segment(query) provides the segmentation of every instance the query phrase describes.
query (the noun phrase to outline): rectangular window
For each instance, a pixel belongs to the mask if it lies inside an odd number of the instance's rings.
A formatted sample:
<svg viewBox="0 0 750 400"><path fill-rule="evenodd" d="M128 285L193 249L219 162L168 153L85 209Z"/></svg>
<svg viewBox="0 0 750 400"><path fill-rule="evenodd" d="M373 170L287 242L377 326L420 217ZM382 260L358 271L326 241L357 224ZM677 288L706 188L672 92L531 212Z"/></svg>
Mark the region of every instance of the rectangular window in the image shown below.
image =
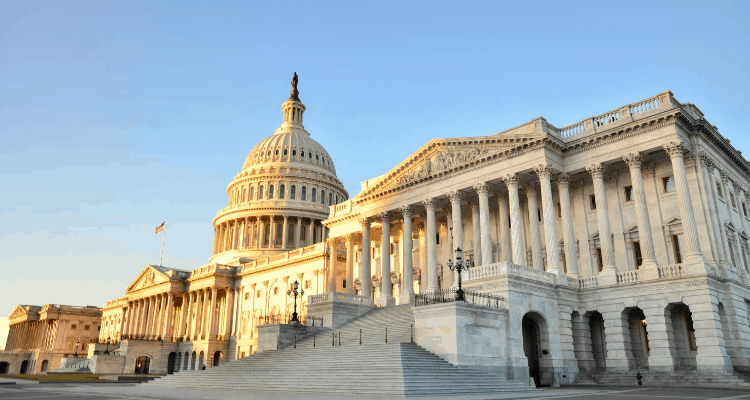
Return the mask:
<svg viewBox="0 0 750 400"><path fill-rule="evenodd" d="M735 209L737 208L735 196L736 195L732 192L730 192L730 198L732 207Z"/></svg>
<svg viewBox="0 0 750 400"><path fill-rule="evenodd" d="M642 264L642 256L641 252L640 243L636 241L632 243L633 245L633 253L635 264L636 269L638 269Z"/></svg>
<svg viewBox="0 0 750 400"><path fill-rule="evenodd" d="M90 330L90 326L89 325L85 325L84 328L84 330Z"/></svg>
<svg viewBox="0 0 750 400"><path fill-rule="evenodd" d="M716 183L717 194L719 198L723 200L724 199L723 194L722 186L721 182L717 180Z"/></svg>
<svg viewBox="0 0 750 400"><path fill-rule="evenodd" d="M664 193L668 193L672 192L676 190L676 185L675 180L673 176L670 176L662 178L663 188Z"/></svg>
<svg viewBox="0 0 750 400"><path fill-rule="evenodd" d="M598 270L600 273L603 269L603 261L602 252L601 248L596 248L596 255Z"/></svg>
<svg viewBox="0 0 750 400"><path fill-rule="evenodd" d="M595 194L594 196L593 194L589 196L590 202L590 209L592 210L596 210L596 203Z"/></svg>
<svg viewBox="0 0 750 400"><path fill-rule="evenodd" d="M561 203L559 202L557 202L556 205L557 218L561 218L562 217L561 210Z"/></svg>
<svg viewBox="0 0 750 400"><path fill-rule="evenodd" d="M246 292L244 295L244 300L249 300L249 292Z"/></svg>
<svg viewBox="0 0 750 400"><path fill-rule="evenodd" d="M304 288L307 289L311 289L312 287L312 280L307 280L306 279Z"/></svg>
<svg viewBox="0 0 750 400"><path fill-rule="evenodd" d="M633 190L632 186L626 186L625 188L624 186L625 201L629 202L632 201L633 201Z"/></svg>
<svg viewBox="0 0 750 400"><path fill-rule="evenodd" d="M440 234L438 233L436 233L436 245L440 245Z"/></svg>
<svg viewBox="0 0 750 400"><path fill-rule="evenodd" d="M538 214L538 221L540 222L542 221L541 212L541 208L538 208L537 211L538 211L537 216Z"/></svg>
<svg viewBox="0 0 750 400"><path fill-rule="evenodd" d="M395 252L394 247L395 247L394 243L391 243L390 246L390 255L393 255Z"/></svg>
<svg viewBox="0 0 750 400"><path fill-rule="evenodd" d="M743 215L746 217L748 217L748 213L746 203L743 202L741 203L742 207Z"/></svg>
<svg viewBox="0 0 750 400"><path fill-rule="evenodd" d="M672 235L672 240L675 262L676 264L680 264L682 263L681 242L680 244L681 239L681 235Z"/></svg>
<svg viewBox="0 0 750 400"><path fill-rule="evenodd" d="M342 284L342 288L346 289L345 288L347 287L347 283L346 279L344 279Z"/></svg>
<svg viewBox="0 0 750 400"><path fill-rule="evenodd" d="M73 324L72 326L71 324L71 329L74 330L76 329L77 325Z"/></svg>

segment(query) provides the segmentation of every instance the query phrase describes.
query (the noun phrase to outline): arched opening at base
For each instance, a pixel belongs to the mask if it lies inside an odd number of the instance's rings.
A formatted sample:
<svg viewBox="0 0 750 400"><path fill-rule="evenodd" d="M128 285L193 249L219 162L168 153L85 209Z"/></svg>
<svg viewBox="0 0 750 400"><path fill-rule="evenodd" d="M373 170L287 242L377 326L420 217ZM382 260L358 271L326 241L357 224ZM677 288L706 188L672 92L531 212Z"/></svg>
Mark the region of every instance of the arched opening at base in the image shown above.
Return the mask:
<svg viewBox="0 0 750 400"><path fill-rule="evenodd" d="M528 362L529 376L534 379L536 385L551 385L553 380L551 364L546 361L544 356L549 354L550 350L547 323L543 316L535 312L529 312L522 318L523 350Z"/></svg>
<svg viewBox="0 0 750 400"><path fill-rule="evenodd" d="M28 370L29 362L25 360L25 361L22 362L19 373L22 374L27 374L28 372Z"/></svg>
<svg viewBox="0 0 750 400"><path fill-rule="evenodd" d="M205 369L205 356L203 351L201 351L198 359L199 360L197 369L198 368L200 370Z"/></svg>
<svg viewBox="0 0 750 400"><path fill-rule="evenodd" d="M150 363L150 359L149 357L144 355L145 356L139 356L136 360L134 373L137 374L148 374L149 372Z"/></svg>
<svg viewBox="0 0 750 400"><path fill-rule="evenodd" d="M627 318L628 325L629 341L631 353L628 358L632 358L632 363L629 362L631 368L640 369L648 369L649 364L648 359L650 351L647 327L647 320L642 310L637 307L624 309L623 313Z"/></svg>
<svg viewBox="0 0 750 400"><path fill-rule="evenodd" d="M0 362L0 374L8 374L10 366L8 362Z"/></svg>
<svg viewBox="0 0 750 400"><path fill-rule="evenodd" d="M591 340L591 345L592 355L594 359L594 367L598 369L606 369L606 364L607 346L604 322L602 314L597 311L593 311L589 317L589 325Z"/></svg>
<svg viewBox="0 0 750 400"><path fill-rule="evenodd" d="M212 365L213 366L219 366L220 363L223 357L223 353L220 351L216 351L214 354Z"/></svg>
<svg viewBox="0 0 750 400"><path fill-rule="evenodd" d="M174 352L170 352L168 358L167 369L167 373L170 374L174 373L175 371L176 360L177 354Z"/></svg>
<svg viewBox="0 0 750 400"><path fill-rule="evenodd" d="M48 364L49 364L48 360L44 360L41 365L41 372L46 372L48 369Z"/></svg>
<svg viewBox="0 0 750 400"><path fill-rule="evenodd" d="M194 350L191 355L190 364L190 370L195 370L196 368L196 353Z"/></svg>
<svg viewBox="0 0 750 400"><path fill-rule="evenodd" d="M671 321L671 331L674 344L674 353L675 369L680 370L693 370L697 369L697 351L698 347L693 326L692 314L688 306L683 303L674 303L667 306L667 311Z"/></svg>

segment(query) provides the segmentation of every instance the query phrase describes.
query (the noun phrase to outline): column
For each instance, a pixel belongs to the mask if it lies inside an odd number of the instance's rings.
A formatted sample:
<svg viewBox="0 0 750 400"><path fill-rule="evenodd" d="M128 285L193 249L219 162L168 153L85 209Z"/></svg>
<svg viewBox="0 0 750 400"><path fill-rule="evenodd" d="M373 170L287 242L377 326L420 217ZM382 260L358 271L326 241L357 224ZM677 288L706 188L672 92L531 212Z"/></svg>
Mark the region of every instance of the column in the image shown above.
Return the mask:
<svg viewBox="0 0 750 400"><path fill-rule="evenodd" d="M499 234L500 236L499 241L501 249L501 254L497 261L513 262L511 247L511 240L508 205L508 201L503 194L497 195L498 207L498 214Z"/></svg>
<svg viewBox="0 0 750 400"><path fill-rule="evenodd" d="M168 297L171 301L171 294L161 294L161 303L158 320L156 336L164 339L165 329L168 324L167 317Z"/></svg>
<svg viewBox="0 0 750 400"><path fill-rule="evenodd" d="M223 338L226 340L228 336L232 334L233 330L234 321L235 306L235 293L236 289L231 288L226 291L226 307L225 324L224 329L222 333Z"/></svg>
<svg viewBox="0 0 750 400"><path fill-rule="evenodd" d="M258 216L257 219L257 237L256 246L259 250L260 249L264 246L262 246L263 238L263 224L262 220L260 216Z"/></svg>
<svg viewBox="0 0 750 400"><path fill-rule="evenodd" d="M599 284L616 284L616 278L617 270L614 261L614 252L611 228L608 213L608 209L604 181L603 177L604 173L601 163L595 163L585 167L593 179L599 233L599 237L602 255L603 269L599 274L600 280Z"/></svg>
<svg viewBox="0 0 750 400"><path fill-rule="evenodd" d="M450 205L445 208L446 216L446 220L445 225L447 234L445 244L448 251L448 259L453 259L453 252L455 249L453 242L452 215L452 208ZM444 278L443 287L444 289L449 288L453 286L454 282L453 272L446 265L444 271Z"/></svg>
<svg viewBox="0 0 750 400"><path fill-rule="evenodd" d="M519 184L517 175L514 173L506 176L504 180L508 188L509 194L510 211L511 225L510 229L511 233L512 259L513 264L524 265L526 264L524 255L521 212L518 189L519 189Z"/></svg>
<svg viewBox="0 0 750 400"><path fill-rule="evenodd" d="M173 334L173 327L171 324L172 316L174 305L174 298L172 293L168 293L164 318L162 334L161 336L165 342L171 342Z"/></svg>
<svg viewBox="0 0 750 400"><path fill-rule="evenodd" d="M127 307L123 307L122 310L122 317L120 322L119 333L119 337L115 337L118 341L122 338L125 333L126 326L126 318L129 317L129 310ZM51 335L51 330L50 332ZM51 329L51 325L50 328Z"/></svg>
<svg viewBox="0 0 750 400"><path fill-rule="evenodd" d="M641 277L647 279L658 279L658 266L655 253L653 238L650 225L650 220L644 188L641 168L642 164L642 160L639 153L630 153L622 157L628 166L630 171L637 221L640 246L642 254Z"/></svg>
<svg viewBox="0 0 750 400"><path fill-rule="evenodd" d="M554 273L560 275L564 274L560 265L559 259L557 256L558 242L554 208L550 178L552 171L548 165L541 164L534 168L540 180L540 184L542 197L542 204L544 215L545 236L547 252L547 260L548 272Z"/></svg>
<svg viewBox="0 0 750 400"><path fill-rule="evenodd" d="M369 300L372 296L370 279L371 275L371 261L370 248L371 244L370 235L370 221L367 217L359 219L362 226L362 244L361 259L359 275L361 282L361 293L365 298L369 305Z"/></svg>
<svg viewBox="0 0 750 400"><path fill-rule="evenodd" d="M329 249L329 259L328 278L328 282L327 287L328 292L336 292L337 287L336 282L336 272L337 250L336 248L337 244L337 238L330 238L327 242Z"/></svg>
<svg viewBox="0 0 750 400"><path fill-rule="evenodd" d="M214 234L213 253L214 255L217 254L217 250L219 234L219 229L215 225L214 230L215 230Z"/></svg>
<svg viewBox="0 0 750 400"><path fill-rule="evenodd" d="M478 209L478 201L471 199L469 203L471 211L472 221L473 252L474 262L476 266L482 265L481 242L481 236L480 221Z"/></svg>
<svg viewBox="0 0 750 400"><path fill-rule="evenodd" d="M299 249L300 245L301 227L302 219L298 216L297 219L295 226L294 243L294 247Z"/></svg>
<svg viewBox="0 0 750 400"><path fill-rule="evenodd" d="M426 250L428 274L428 281L427 292L439 291L438 279L437 260L436 233L436 225L435 204L434 199L430 198L422 202L426 209L426 225L425 229L426 233L426 241L427 243Z"/></svg>
<svg viewBox="0 0 750 400"><path fill-rule="evenodd" d="M479 182L474 187L478 194L479 200L479 221L481 237L481 264L476 265L487 265L492 264L492 249L493 245L491 236L491 232L489 210L488 188L486 182Z"/></svg>
<svg viewBox="0 0 750 400"><path fill-rule="evenodd" d="M130 301L129 300L126 308L127 314L123 314L123 319L125 322L121 332L122 337L125 338L125 336L129 334L130 327L132 322L132 302Z"/></svg>
<svg viewBox="0 0 750 400"><path fill-rule="evenodd" d="M700 266L694 271L706 272L710 271L710 267L704 262L700 246L694 212L688 186L683 157L683 142L679 141L674 141L662 146L671 158L675 181L677 188L683 232L687 246L687 254L685 264L694 264Z"/></svg>
<svg viewBox="0 0 750 400"><path fill-rule="evenodd" d="M427 249L426 238L426 216L421 216L420 214L421 223L418 228L418 251L420 270L420 277L419 290L421 294L427 292L428 278L427 257L426 253Z"/></svg>
<svg viewBox="0 0 750 400"><path fill-rule="evenodd" d="M414 294L413 275L413 263L412 254L413 248L412 215L413 209L408 205L401 208L403 219L403 245L402 258L403 272L402 276L403 286L399 301L400 304L414 304L415 292Z"/></svg>
<svg viewBox="0 0 750 400"><path fill-rule="evenodd" d="M208 315L211 310L209 308L210 303L208 298L210 293L208 288L202 290L203 296L201 304L201 309L200 328L197 332L200 339L205 339L207 338L206 334L208 330L207 331L206 324L207 326Z"/></svg>
<svg viewBox="0 0 750 400"><path fill-rule="evenodd" d="M236 335L237 331L239 308L239 303L242 298L241 294L239 289L234 288L236 289L232 289L233 298L232 309L231 326L230 335Z"/></svg>
<svg viewBox="0 0 750 400"><path fill-rule="evenodd" d="M277 229L275 221L275 215L273 215L269 217L270 229L268 248L272 249L275 248L276 244L276 236L277 234L276 229Z"/></svg>
<svg viewBox="0 0 750 400"><path fill-rule="evenodd" d="M184 338L187 330L186 327L187 321L186 321L188 309L189 298L189 293L184 293L182 296L180 317L179 322L177 326L175 331L175 335L179 338Z"/></svg>
<svg viewBox="0 0 750 400"><path fill-rule="evenodd" d="M391 281L390 233L391 223L391 219L388 212L384 212L379 215L382 225L381 256L381 291L376 303L380 307L395 305L395 299L392 294Z"/></svg>
<svg viewBox="0 0 750 400"><path fill-rule="evenodd" d="M150 299L149 314L149 321L147 329L147 334L150 339L154 339L155 335L157 319L159 313L158 306L158 297L153 295Z"/></svg>
<svg viewBox="0 0 750 400"><path fill-rule="evenodd" d="M727 267L727 260L726 245L722 229L721 228L721 223L717 214L716 204L718 203L713 175L715 165L713 161L705 152L701 152L700 157L700 163L703 180L702 186L706 188L708 200L708 205L711 223L709 224L713 235L713 240L717 250L717 256L719 260L720 268L726 271ZM726 275L721 275L725 277Z"/></svg>
<svg viewBox="0 0 750 400"><path fill-rule="evenodd" d="M236 251L239 247L238 232L239 234L239 220L234 220L233 223L231 249Z"/></svg>
<svg viewBox="0 0 750 400"><path fill-rule="evenodd" d="M288 234L287 235L288 221L288 216L284 215L286 216L283 216L282 239L282 249L286 250L287 248L288 242L287 238Z"/></svg>
<svg viewBox="0 0 750 400"><path fill-rule="evenodd" d="M449 200L450 198L452 212L451 219L453 230L453 246L450 250L450 259L455 261L456 253L456 249L461 248L459 249L465 250L463 242L463 230L461 210L461 200L462 196L459 191L453 191L448 194ZM457 276L457 272L453 272L453 285L457 285L458 280Z"/></svg>
<svg viewBox="0 0 750 400"><path fill-rule="evenodd" d="M218 291L216 287L211 288L211 300L210 305L208 311L208 315L206 319L206 328L204 329L205 335L208 339L216 339L216 331L214 326L215 320L214 318L216 313L215 311Z"/></svg>
<svg viewBox="0 0 750 400"><path fill-rule="evenodd" d="M534 269L544 271L544 265L542 253L542 246L539 226L539 222L537 194L537 184L532 183L524 187L527 195L529 222L529 229L531 238L532 252L532 261ZM551 257L547 258L553 258L554 254L551 250Z"/></svg>
<svg viewBox="0 0 750 400"><path fill-rule="evenodd" d="M347 294L354 294L354 280L353 276L354 258L354 244L355 234L347 234L346 237L346 291Z"/></svg>
<svg viewBox="0 0 750 400"><path fill-rule="evenodd" d="M195 290L195 312L193 313L191 308L191 313L192 317L190 323L190 329L189 337L191 341L197 338L196 333L199 331L200 323L201 306L202 304L201 300L202 290Z"/></svg>
<svg viewBox="0 0 750 400"><path fill-rule="evenodd" d="M308 242L308 246L314 244L315 242L315 220L311 218L310 221L309 229Z"/></svg>
<svg viewBox="0 0 750 400"><path fill-rule="evenodd" d="M567 270L568 275L574 278L579 276L577 248L575 236L569 187L570 179L568 173L562 173L557 178L559 195L560 197L562 227Z"/></svg>

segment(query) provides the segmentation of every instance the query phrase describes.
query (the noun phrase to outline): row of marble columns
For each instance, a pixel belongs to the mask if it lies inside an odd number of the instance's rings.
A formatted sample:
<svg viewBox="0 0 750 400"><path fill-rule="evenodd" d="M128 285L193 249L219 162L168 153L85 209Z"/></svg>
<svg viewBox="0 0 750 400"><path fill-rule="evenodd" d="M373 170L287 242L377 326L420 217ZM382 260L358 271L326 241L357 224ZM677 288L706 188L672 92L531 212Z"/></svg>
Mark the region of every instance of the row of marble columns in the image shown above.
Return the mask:
<svg viewBox="0 0 750 400"><path fill-rule="evenodd" d="M8 334L8 338L5 350L24 350L47 349L51 349L53 342L50 338L53 338L55 334L53 320L39 320L35 321L26 321L11 325Z"/></svg>
<svg viewBox="0 0 750 400"><path fill-rule="evenodd" d="M308 246L323 240L318 233L322 226L319 221L315 219L291 216L272 216L265 217L246 217L223 222L215 227L215 233L213 255L226 251L249 249L279 248L284 249ZM281 225L281 242L276 242L278 225ZM293 241L289 241L289 229L293 229ZM303 222L307 231L302 239L302 228ZM266 238L266 229L270 224L269 234ZM326 235L324 227L322 235Z"/></svg>
<svg viewBox="0 0 750 400"><path fill-rule="evenodd" d="M552 180L556 180L560 201L561 222L567 274L573 277L579 277L579 270L569 185L570 177L565 172L553 176L554 170L547 164L541 164L533 168L539 180L522 186L526 193L530 221L538 221L537 190L541 192L545 244L547 249L557 249L559 243L552 192ZM497 196L500 227L501 260L520 265L526 265L520 192L522 188L517 172L501 177L507 188L507 198L503 195ZM662 145L672 162L686 245L685 263L699 263L703 262L683 158L683 142L676 141ZM642 268L656 274L657 264L641 170L642 159L639 153L629 153L622 157L630 169L643 261ZM615 261L613 238L606 195L603 163L592 163L585 168L593 180L596 203L596 211L603 265L600 275L616 280L617 269ZM493 262L489 209L489 192L487 183L483 181L472 185L478 199L471 202L475 265L479 266ZM390 234L392 213L388 211L373 217L362 219L362 243L371 243L371 222L378 219L382 225L381 276L383 280L380 297L375 301L379 305L389 305L395 302L390 284ZM439 290L436 239L436 198L428 198L421 203L425 210L426 254L426 266L427 292ZM464 194L457 190L449 193L452 232L451 249L464 248L461 202ZM544 270L541 234L537 223L531 223L530 234L533 268ZM371 274L370 245L363 245L359 275L363 282L361 294L368 298L372 295L370 285L364 283ZM413 275L411 240L403 240L403 277L409 277ZM404 238L412 238L412 205L399 209L402 216ZM548 256L546 272L565 275L558 257ZM330 251L329 287L335 287L335 251ZM404 284L400 295L403 302L414 296L413 285ZM354 260L349 255L353 239L347 236L347 260ZM347 281L350 283L352 266L347 265ZM335 249L336 238L332 238L331 243ZM510 226L503 221L510 219Z"/></svg>
<svg viewBox="0 0 750 400"><path fill-rule="evenodd" d="M150 339L163 338L166 340L171 337L171 331L168 327L173 306L173 293L161 293L155 295L135 300L128 303L128 307L123 310L124 319L123 326L123 336Z"/></svg>

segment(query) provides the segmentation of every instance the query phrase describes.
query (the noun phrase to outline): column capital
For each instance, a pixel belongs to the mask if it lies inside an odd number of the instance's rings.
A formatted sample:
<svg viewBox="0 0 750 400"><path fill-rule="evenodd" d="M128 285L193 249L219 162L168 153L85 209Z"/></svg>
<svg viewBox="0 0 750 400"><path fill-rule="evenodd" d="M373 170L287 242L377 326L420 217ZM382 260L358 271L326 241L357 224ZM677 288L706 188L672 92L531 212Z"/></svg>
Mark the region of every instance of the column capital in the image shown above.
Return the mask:
<svg viewBox="0 0 750 400"><path fill-rule="evenodd" d="M590 164L585 167L587 172L591 174L592 178L603 178L605 171L601 163L593 163L591 164Z"/></svg>
<svg viewBox="0 0 750 400"><path fill-rule="evenodd" d="M683 141L678 140L676 141L672 141L668 143L661 145L666 152L670 158L678 157L682 157L685 150L687 150L687 147Z"/></svg>
<svg viewBox="0 0 750 400"><path fill-rule="evenodd" d="M734 182L734 188L737 193L737 195L740 195L740 193L745 193L746 191L745 187L741 184L737 182Z"/></svg>
<svg viewBox="0 0 750 400"><path fill-rule="evenodd" d="M720 174L723 182L726 186L727 185L733 182L732 178L725 172L723 170Z"/></svg>
<svg viewBox="0 0 750 400"><path fill-rule="evenodd" d="M371 224L371 222L369 218L367 217L361 217L359 220L359 222L363 229L365 228L369 229Z"/></svg>
<svg viewBox="0 0 750 400"><path fill-rule="evenodd" d="M460 204L462 198L462 194L458 191L454 191L450 191L448 194L451 204Z"/></svg>
<svg viewBox="0 0 750 400"><path fill-rule="evenodd" d="M434 198L431 198L431 197L422 201L422 203L427 211L435 211L436 206Z"/></svg>
<svg viewBox="0 0 750 400"><path fill-rule="evenodd" d="M539 179L543 179L545 178L550 179L551 176L553 172L553 169L549 164L545 163L541 163L533 167L534 172L538 175Z"/></svg>
<svg viewBox="0 0 750 400"><path fill-rule="evenodd" d="M333 248L336 247L341 238L337 237L330 237L326 240L326 244L331 247Z"/></svg>
<svg viewBox="0 0 750 400"><path fill-rule="evenodd" d="M345 235L345 240L347 245L352 245L357 239L359 235L360 234L354 233L350 233Z"/></svg>
<svg viewBox="0 0 750 400"><path fill-rule="evenodd" d="M289 278L289 276L284 276L283 279L283 281L285 285L288 284Z"/></svg>
<svg viewBox="0 0 750 400"><path fill-rule="evenodd" d="M711 174L716 167L713 159L707 152L703 151L701 151L699 155L699 159L701 166L708 168Z"/></svg>
<svg viewBox="0 0 750 400"><path fill-rule="evenodd" d="M556 175L555 178L556 183L557 181L558 187L569 187L570 183L570 177L568 173L564 172L561 173Z"/></svg>
<svg viewBox="0 0 750 400"><path fill-rule="evenodd" d="M539 187L539 186L538 182L531 182L523 186L523 188L526 191L527 195L532 195L538 191Z"/></svg>
<svg viewBox="0 0 750 400"><path fill-rule="evenodd" d="M517 174L515 173L511 173L501 178L508 188L514 187L514 188L518 189L520 185Z"/></svg>
<svg viewBox="0 0 750 400"><path fill-rule="evenodd" d="M485 195L486 197L489 193L489 188L486 181L478 181L480 182L476 182L473 186L473 189L480 195Z"/></svg>
<svg viewBox="0 0 750 400"><path fill-rule="evenodd" d="M618 173L619 172L615 171L611 173L607 175L606 175L605 179L607 184L611 186L616 186L618 183Z"/></svg>
<svg viewBox="0 0 750 400"><path fill-rule="evenodd" d="M642 164L642 158L639 152L632 152L622 156L623 161L626 163L631 170L636 169L640 169Z"/></svg>
<svg viewBox="0 0 750 400"><path fill-rule="evenodd" d="M392 221L391 220L391 217L389 212L388 211L384 211L380 213L378 213L378 217L383 223Z"/></svg>
<svg viewBox="0 0 750 400"><path fill-rule="evenodd" d="M405 217L411 217L413 212L413 207L412 209L411 205L407 205L400 207L399 210L403 215Z"/></svg>

